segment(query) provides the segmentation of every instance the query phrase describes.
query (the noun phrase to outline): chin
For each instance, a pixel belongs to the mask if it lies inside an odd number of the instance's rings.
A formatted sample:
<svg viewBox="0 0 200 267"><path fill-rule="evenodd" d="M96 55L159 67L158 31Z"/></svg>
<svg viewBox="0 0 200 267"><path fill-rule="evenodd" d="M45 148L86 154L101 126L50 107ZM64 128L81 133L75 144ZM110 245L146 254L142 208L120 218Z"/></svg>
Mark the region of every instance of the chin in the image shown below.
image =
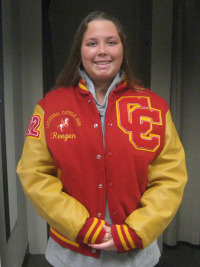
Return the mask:
<svg viewBox="0 0 200 267"><path fill-rule="evenodd" d="M100 75L96 75L95 79L98 80L103 80L101 81L105 80L109 80L113 79L116 75L117 74L98 74Z"/></svg>

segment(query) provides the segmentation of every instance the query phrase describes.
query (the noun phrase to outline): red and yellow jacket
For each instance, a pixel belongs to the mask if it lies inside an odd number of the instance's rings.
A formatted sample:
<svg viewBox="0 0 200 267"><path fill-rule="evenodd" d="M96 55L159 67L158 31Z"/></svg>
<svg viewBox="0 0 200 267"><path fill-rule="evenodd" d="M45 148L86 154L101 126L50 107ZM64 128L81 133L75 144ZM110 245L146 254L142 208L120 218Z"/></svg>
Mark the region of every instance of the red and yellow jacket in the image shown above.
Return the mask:
<svg viewBox="0 0 200 267"><path fill-rule="evenodd" d="M181 202L184 188L187 179L184 152L171 118L169 109L164 99L149 90L133 90L123 81L110 93L106 115L105 128L105 144L103 141L100 117L92 96L81 79L78 87L57 89L49 93L40 101L36 107L28 128L22 156L18 165L17 170L25 193L40 215L51 225L50 234L60 245L86 255L97 257L99 252L91 249L87 244L101 243L106 231L102 227L104 222L106 198L113 224L111 228L113 238L119 252L127 251L136 247L145 248L161 234L173 218Z"/></svg>

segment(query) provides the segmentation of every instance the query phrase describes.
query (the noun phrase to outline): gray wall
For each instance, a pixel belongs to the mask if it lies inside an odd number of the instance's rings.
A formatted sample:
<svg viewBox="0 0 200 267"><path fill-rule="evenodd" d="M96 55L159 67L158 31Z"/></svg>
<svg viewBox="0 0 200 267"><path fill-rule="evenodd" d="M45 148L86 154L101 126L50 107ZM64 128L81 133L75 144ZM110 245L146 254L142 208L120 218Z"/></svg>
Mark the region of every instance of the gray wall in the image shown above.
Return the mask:
<svg viewBox="0 0 200 267"><path fill-rule="evenodd" d="M5 123L7 162L9 202L10 224L11 235L6 241L6 229L3 185L2 170L2 166L0 166L0 219L1 223L0 232L0 249L1 263L3 267L21 267L25 254L29 244L31 253L37 253L44 252L47 240L47 229L46 224L36 213L27 201L23 192L17 176L15 170L22 151L26 129L27 129L30 117L38 100L42 98L43 94L42 61L42 22L41 1L37 0L1 0L2 13L3 61L4 72L3 75L4 80L5 108ZM0 153L0 163L2 157ZM34 235L34 241L31 240Z"/></svg>
<svg viewBox="0 0 200 267"><path fill-rule="evenodd" d="M169 105L170 103L170 96L171 74L171 64L172 42L172 23L173 5L173 1L159 1L153 0L153 9L152 32L152 40L151 63L151 89L155 92L161 96L166 99Z"/></svg>
<svg viewBox="0 0 200 267"><path fill-rule="evenodd" d="M3 48L4 77L5 115L5 124L7 160L8 187L9 197L8 195L9 202L10 228L11 234L8 240L6 240L5 228L4 205L2 186L2 172L0 179L0 186L1 190L0 195L1 215L1 230L0 234L1 240L1 260L2 266L21 266L28 243L26 201L20 185L15 171L17 162L23 142L23 136L21 131L23 128L22 91L21 46L20 37L20 10L17 1L7 1L2 1L2 26Z"/></svg>

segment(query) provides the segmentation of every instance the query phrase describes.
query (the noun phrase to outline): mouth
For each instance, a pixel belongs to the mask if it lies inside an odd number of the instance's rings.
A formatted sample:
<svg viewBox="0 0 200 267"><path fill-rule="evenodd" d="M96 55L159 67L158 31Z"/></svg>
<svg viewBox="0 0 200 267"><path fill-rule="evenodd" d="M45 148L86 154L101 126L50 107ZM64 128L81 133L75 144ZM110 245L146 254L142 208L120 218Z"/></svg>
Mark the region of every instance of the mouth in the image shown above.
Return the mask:
<svg viewBox="0 0 200 267"><path fill-rule="evenodd" d="M107 65L111 63L111 61L96 61L95 64L98 65Z"/></svg>

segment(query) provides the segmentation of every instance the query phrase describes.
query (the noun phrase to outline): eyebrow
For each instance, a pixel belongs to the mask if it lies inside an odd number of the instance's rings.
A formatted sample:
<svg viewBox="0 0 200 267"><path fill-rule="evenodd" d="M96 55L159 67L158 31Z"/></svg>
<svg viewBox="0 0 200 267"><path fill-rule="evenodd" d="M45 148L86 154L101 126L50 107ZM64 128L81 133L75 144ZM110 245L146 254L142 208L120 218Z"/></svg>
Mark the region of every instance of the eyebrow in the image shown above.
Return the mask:
<svg viewBox="0 0 200 267"><path fill-rule="evenodd" d="M106 38L106 40L111 39L120 39L116 36L110 36ZM97 38L89 38L84 41L96 41L99 39Z"/></svg>
<svg viewBox="0 0 200 267"><path fill-rule="evenodd" d="M89 38L84 41L96 41L98 39L96 38Z"/></svg>

